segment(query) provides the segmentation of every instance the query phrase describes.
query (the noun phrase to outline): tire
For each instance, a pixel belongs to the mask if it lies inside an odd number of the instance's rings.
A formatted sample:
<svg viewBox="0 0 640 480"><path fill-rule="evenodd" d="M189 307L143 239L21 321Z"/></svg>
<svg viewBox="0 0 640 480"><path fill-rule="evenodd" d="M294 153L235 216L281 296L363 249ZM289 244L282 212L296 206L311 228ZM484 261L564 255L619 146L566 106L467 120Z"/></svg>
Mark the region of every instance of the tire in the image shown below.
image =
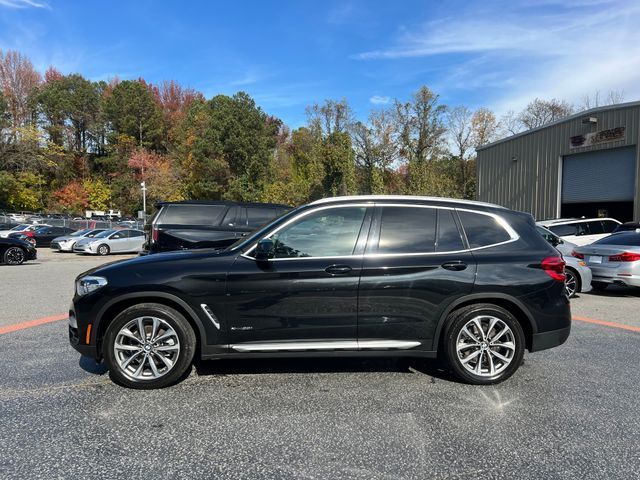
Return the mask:
<svg viewBox="0 0 640 480"><path fill-rule="evenodd" d="M112 380L119 385L135 389L153 389L167 387L181 380L191 366L196 348L196 336L191 326L181 313L165 305L150 303L143 303L129 308L120 313L108 326L102 344L103 355ZM146 340L143 348L139 328L141 320ZM151 343L156 321L158 326L155 335L161 342Z"/></svg>
<svg viewBox="0 0 640 480"><path fill-rule="evenodd" d="M98 246L97 251L98 255L103 256L105 256L109 254L110 252L110 248L109 246L105 244L102 244Z"/></svg>
<svg viewBox="0 0 640 480"><path fill-rule="evenodd" d="M576 271L571 268L566 268L565 272L566 276L565 281L565 289L569 298L575 297L577 293L581 292L581 280L579 275Z"/></svg>
<svg viewBox="0 0 640 480"><path fill-rule="evenodd" d="M593 290L596 291L605 291L608 286L608 284L607 283L599 282L592 282L591 285Z"/></svg>
<svg viewBox="0 0 640 480"><path fill-rule="evenodd" d="M26 252L22 248L18 247L9 247L4 253L3 258L3 262L8 265L19 265L23 264L26 259Z"/></svg>
<svg viewBox="0 0 640 480"><path fill-rule="evenodd" d="M515 317L504 308L491 304L478 304L465 307L451 313L448 318L443 345L449 367L458 378L467 384L484 385L500 383L510 377L518 369L522 362L525 348L525 337L521 326ZM478 322L483 329L481 334L474 322Z"/></svg>

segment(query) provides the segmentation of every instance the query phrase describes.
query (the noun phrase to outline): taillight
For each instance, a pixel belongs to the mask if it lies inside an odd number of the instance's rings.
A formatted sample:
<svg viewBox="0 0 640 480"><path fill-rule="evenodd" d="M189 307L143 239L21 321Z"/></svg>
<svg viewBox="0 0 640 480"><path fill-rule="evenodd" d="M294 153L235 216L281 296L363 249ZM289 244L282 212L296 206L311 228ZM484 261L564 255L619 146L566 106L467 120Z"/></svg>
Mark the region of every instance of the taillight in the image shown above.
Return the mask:
<svg viewBox="0 0 640 480"><path fill-rule="evenodd" d="M571 256L572 256L579 259L584 259L585 255L581 253L579 253L574 250L571 252Z"/></svg>
<svg viewBox="0 0 640 480"><path fill-rule="evenodd" d="M629 262L640 261L640 253L630 252L623 252L623 253L611 256L609 256L609 262Z"/></svg>
<svg viewBox="0 0 640 480"><path fill-rule="evenodd" d="M541 268L550 276L555 280L565 282L565 261L560 257L554 257L546 257L541 263Z"/></svg>
<svg viewBox="0 0 640 480"><path fill-rule="evenodd" d="M157 228L153 227L152 230L152 240L153 242L157 242L158 241L159 231Z"/></svg>
<svg viewBox="0 0 640 480"><path fill-rule="evenodd" d="M28 237L33 237L34 235L32 231L27 231L26 233L25 231L25 235Z"/></svg>

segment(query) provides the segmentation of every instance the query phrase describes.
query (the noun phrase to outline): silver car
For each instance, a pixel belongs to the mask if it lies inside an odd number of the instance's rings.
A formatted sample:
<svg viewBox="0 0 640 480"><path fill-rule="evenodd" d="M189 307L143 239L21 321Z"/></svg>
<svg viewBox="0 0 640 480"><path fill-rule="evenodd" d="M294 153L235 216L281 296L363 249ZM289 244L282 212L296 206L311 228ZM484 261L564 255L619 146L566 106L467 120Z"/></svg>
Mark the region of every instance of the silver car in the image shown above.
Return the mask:
<svg viewBox="0 0 640 480"><path fill-rule="evenodd" d="M76 242L73 248L73 252L78 253L105 255L112 253L132 253L141 251L145 238L143 230L126 229L116 230L111 229L102 232L92 238L84 238Z"/></svg>
<svg viewBox="0 0 640 480"><path fill-rule="evenodd" d="M76 242L83 238L92 238L104 231L106 229L82 229L84 230L79 230L68 235L57 237L53 239L50 245L50 249L62 252L72 252Z"/></svg>
<svg viewBox="0 0 640 480"><path fill-rule="evenodd" d="M593 280L592 285L595 290L604 290L609 285L614 284L624 286L631 286L640 287L640 231L628 231L613 234L587 246L577 247L572 254L579 259L584 260L591 269L593 274Z"/></svg>
<svg viewBox="0 0 640 480"><path fill-rule="evenodd" d="M572 297L579 293L591 290L592 272L583 259L577 258L571 254L577 246L570 242L559 237L549 230L537 224L536 229L543 237L561 253L566 263L565 270L565 286L568 296Z"/></svg>

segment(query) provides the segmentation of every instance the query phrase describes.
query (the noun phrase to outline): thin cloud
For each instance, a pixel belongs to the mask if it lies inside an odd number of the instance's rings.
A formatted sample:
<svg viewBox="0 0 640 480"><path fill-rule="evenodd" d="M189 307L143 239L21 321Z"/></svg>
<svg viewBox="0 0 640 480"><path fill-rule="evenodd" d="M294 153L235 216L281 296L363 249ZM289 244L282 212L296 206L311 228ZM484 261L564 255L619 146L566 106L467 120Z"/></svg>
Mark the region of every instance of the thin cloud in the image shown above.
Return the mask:
<svg viewBox="0 0 640 480"><path fill-rule="evenodd" d="M562 8L544 9L518 6L498 12L493 6L484 10L470 11L463 17L442 18L401 31L391 46L356 54L353 58L363 61L403 61L402 59L447 56L448 71L430 84L440 92L459 90L474 90L483 94L486 102L499 112L521 108L533 98L563 98L577 103L586 92L615 90L625 91L629 100L640 98L640 22L640 5L636 2L617 2L615 8L604 7L600 2L583 0L568 3Z"/></svg>
<svg viewBox="0 0 640 480"><path fill-rule="evenodd" d="M390 101L390 97L388 96L384 96L374 95L369 99L370 103L374 104L375 105L385 105L389 103Z"/></svg>
<svg viewBox="0 0 640 480"><path fill-rule="evenodd" d="M34 1L35 0L0 0L0 7L4 7L20 9L29 8L39 8L50 9L51 7L47 3Z"/></svg>

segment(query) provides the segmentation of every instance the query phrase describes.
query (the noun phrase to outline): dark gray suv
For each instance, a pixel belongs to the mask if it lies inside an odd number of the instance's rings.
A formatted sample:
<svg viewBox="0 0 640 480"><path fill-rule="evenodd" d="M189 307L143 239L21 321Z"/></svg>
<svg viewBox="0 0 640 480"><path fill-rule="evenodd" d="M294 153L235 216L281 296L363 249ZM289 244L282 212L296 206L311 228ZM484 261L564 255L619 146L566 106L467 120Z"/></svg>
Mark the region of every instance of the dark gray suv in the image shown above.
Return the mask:
<svg viewBox="0 0 640 480"><path fill-rule="evenodd" d="M284 205L264 203L247 203L224 201L183 201L179 202L163 202L156 204L157 211L148 221L145 226L146 241L142 253L145 254L178 250L228 246L246 234L282 215L292 208Z"/></svg>

